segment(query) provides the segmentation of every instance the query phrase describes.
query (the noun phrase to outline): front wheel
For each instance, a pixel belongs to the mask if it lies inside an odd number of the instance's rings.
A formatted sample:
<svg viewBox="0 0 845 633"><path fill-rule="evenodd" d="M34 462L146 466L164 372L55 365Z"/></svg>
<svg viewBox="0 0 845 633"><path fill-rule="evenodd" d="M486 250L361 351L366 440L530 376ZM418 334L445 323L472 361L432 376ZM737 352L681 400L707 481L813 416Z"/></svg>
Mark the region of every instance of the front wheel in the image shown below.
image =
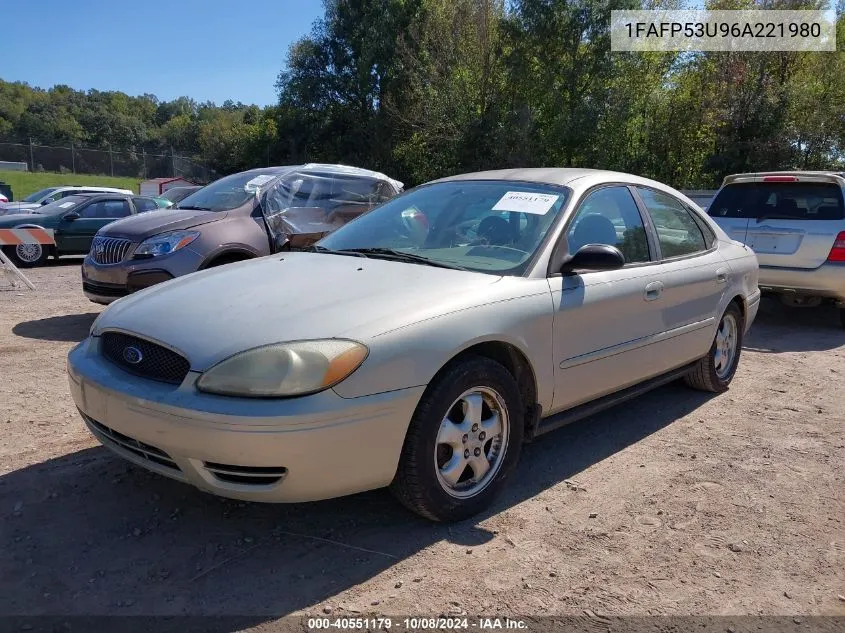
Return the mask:
<svg viewBox="0 0 845 633"><path fill-rule="evenodd" d="M20 268L29 268L43 265L48 258L49 252L47 248L40 244L20 244L16 246L8 246L4 247L4 251L16 266Z"/></svg>
<svg viewBox="0 0 845 633"><path fill-rule="evenodd" d="M522 442L524 426L524 407L515 379L501 364L487 358L473 357L449 366L430 384L413 415L403 447L399 465L391 489L400 502L416 513L435 521L456 521L472 516L489 506L517 465Z"/></svg>
<svg viewBox="0 0 845 633"><path fill-rule="evenodd" d="M685 381L689 386L699 390L718 393L726 390L733 378L737 368L741 352L744 323L741 311L735 303L731 303L722 316L709 352L697 362L695 366L685 377Z"/></svg>

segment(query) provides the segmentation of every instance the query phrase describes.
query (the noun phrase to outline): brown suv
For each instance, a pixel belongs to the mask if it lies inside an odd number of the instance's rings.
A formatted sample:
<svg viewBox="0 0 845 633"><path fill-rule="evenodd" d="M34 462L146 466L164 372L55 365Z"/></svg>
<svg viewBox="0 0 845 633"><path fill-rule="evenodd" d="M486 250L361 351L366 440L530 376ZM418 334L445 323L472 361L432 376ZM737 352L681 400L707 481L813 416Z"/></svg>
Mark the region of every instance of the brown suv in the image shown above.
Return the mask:
<svg viewBox="0 0 845 633"><path fill-rule="evenodd" d="M173 278L210 267L308 246L335 229L402 191L402 183L377 172L339 165L308 164L295 166L260 168L224 177L195 192L173 207L114 222L97 233L82 266L83 291L92 302L107 304L124 295Z"/></svg>

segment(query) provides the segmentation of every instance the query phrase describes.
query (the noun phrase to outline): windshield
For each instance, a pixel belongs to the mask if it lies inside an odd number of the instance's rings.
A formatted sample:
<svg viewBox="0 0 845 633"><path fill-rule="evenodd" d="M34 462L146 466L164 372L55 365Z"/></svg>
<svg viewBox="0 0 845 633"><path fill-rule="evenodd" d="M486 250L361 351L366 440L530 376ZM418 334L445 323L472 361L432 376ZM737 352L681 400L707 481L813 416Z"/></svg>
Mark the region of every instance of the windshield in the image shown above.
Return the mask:
<svg viewBox="0 0 845 633"><path fill-rule="evenodd" d="M451 181L419 187L389 201L353 222L342 227L319 242L319 247L336 251L374 248L394 250L425 258L434 262L481 272L514 275L522 273L568 199L569 190L563 187L515 181Z"/></svg>
<svg viewBox="0 0 845 633"><path fill-rule="evenodd" d="M47 215L63 213L69 211L80 204L80 203L89 199L87 196L74 195L76 196L67 196L58 200L37 208L32 212L42 215Z"/></svg>
<svg viewBox="0 0 845 633"><path fill-rule="evenodd" d="M58 187L54 187L50 188L46 188L29 195L22 200L22 202L28 202L32 203L39 202L43 198L47 196L58 189Z"/></svg>
<svg viewBox="0 0 845 633"><path fill-rule="evenodd" d="M274 179L282 171L278 170L254 171L244 172L224 177L194 192L179 203L176 208L185 209L198 209L212 211L226 211L239 207L256 196L256 192L268 182Z"/></svg>
<svg viewBox="0 0 845 633"><path fill-rule="evenodd" d="M159 197L172 202L178 202L182 200L192 193L198 190L197 188L187 187L173 187L162 193Z"/></svg>
<svg viewBox="0 0 845 633"><path fill-rule="evenodd" d="M758 219L839 220L844 219L841 188L833 183L813 182L761 182L759 183L739 183L725 186L714 199L707 211L711 217L746 218Z"/></svg>

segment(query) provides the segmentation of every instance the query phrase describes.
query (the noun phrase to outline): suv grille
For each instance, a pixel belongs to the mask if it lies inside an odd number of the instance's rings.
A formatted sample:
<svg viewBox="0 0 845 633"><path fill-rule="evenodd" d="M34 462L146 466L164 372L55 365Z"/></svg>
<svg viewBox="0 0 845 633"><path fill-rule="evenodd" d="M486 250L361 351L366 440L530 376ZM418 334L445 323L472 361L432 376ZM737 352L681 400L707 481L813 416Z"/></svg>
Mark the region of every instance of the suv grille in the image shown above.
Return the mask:
<svg viewBox="0 0 845 633"><path fill-rule="evenodd" d="M104 356L113 363L126 371L148 379L174 384L181 384L190 369L189 362L182 356L162 346L140 338L116 332L107 332L101 335L101 348Z"/></svg>
<svg viewBox="0 0 845 633"><path fill-rule="evenodd" d="M121 262L124 258L131 244L131 240L97 236L93 239L90 254L94 262L101 264L115 264Z"/></svg>

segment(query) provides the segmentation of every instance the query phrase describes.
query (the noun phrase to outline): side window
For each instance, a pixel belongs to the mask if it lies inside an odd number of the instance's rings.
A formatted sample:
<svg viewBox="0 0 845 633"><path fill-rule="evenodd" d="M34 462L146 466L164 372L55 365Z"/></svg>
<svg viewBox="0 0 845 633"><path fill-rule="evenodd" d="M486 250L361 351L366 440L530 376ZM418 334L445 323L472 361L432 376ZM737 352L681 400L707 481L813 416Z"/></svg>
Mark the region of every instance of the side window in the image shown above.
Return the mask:
<svg viewBox="0 0 845 633"><path fill-rule="evenodd" d="M716 239L716 235L704 219L697 213L693 210L687 207L687 210L703 233L705 242L707 248L711 248L715 245Z"/></svg>
<svg viewBox="0 0 845 633"><path fill-rule="evenodd" d="M154 210L158 208L158 206L155 201L149 198L134 198L134 204L138 213Z"/></svg>
<svg viewBox="0 0 845 633"><path fill-rule="evenodd" d="M379 186L376 202L379 204L386 201L390 199L396 195L394 189L389 184L382 182Z"/></svg>
<svg viewBox="0 0 845 633"><path fill-rule="evenodd" d="M669 258L693 254L707 250L707 245L702 231L683 204L670 195L650 189L638 187L638 191L652 219L658 238L663 258Z"/></svg>
<svg viewBox="0 0 845 633"><path fill-rule="evenodd" d="M131 215L131 211L129 203L127 200L108 200L104 202L104 213L103 218L122 218Z"/></svg>
<svg viewBox="0 0 845 633"><path fill-rule="evenodd" d="M567 236L569 252L573 253L588 243L607 244L617 247L624 255L626 263L637 263L650 261L647 236L638 208L629 190L624 186L614 186L600 189L588 195L582 202L569 228Z"/></svg>
<svg viewBox="0 0 845 633"><path fill-rule="evenodd" d="M104 217L104 208L105 202L94 202L81 209L79 212L81 218L92 219L100 218Z"/></svg>
<svg viewBox="0 0 845 633"><path fill-rule="evenodd" d="M107 219L127 217L131 214L129 203L124 200L105 200L92 203L80 211L81 218L98 219Z"/></svg>
<svg viewBox="0 0 845 633"><path fill-rule="evenodd" d="M59 194L58 194L60 198L64 198L69 196L76 195L82 193L88 193L84 191L74 190L65 190L67 191L63 191Z"/></svg>

